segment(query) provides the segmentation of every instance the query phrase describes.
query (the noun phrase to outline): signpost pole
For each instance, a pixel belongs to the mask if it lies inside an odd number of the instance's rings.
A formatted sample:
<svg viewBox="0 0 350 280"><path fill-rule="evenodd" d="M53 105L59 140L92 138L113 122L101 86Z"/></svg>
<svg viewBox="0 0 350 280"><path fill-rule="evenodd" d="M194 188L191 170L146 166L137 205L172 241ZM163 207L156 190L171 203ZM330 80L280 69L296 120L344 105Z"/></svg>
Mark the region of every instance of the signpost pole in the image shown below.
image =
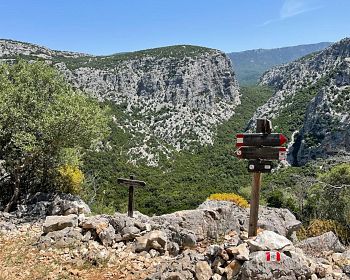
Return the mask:
<svg viewBox="0 0 350 280"><path fill-rule="evenodd" d="M128 209L128 215L129 217L133 217L134 205L134 187L133 185L129 185L129 192ZM134 180L134 176L132 174L130 177L130 180Z"/></svg>
<svg viewBox="0 0 350 280"><path fill-rule="evenodd" d="M257 172L253 172L252 189L251 194L250 209L250 213L249 226L248 237L256 236L257 234L257 224L258 220L259 202L260 191L261 181L261 173Z"/></svg>
<svg viewBox="0 0 350 280"><path fill-rule="evenodd" d="M259 201L261 182L261 173L259 172L253 172L252 189L251 193L250 210L249 226L248 233L248 237L252 237L257 235L258 212L259 210ZM271 133L271 122L266 119L257 119L256 132L259 133Z"/></svg>
<svg viewBox="0 0 350 280"><path fill-rule="evenodd" d="M131 179L119 178L117 180L118 184L120 184L128 187L128 192L129 196L128 201L128 215L129 217L133 217L134 207L134 193L135 187L142 187L146 186L146 183L143 181L135 180L135 176L131 175L130 178Z"/></svg>
<svg viewBox="0 0 350 280"><path fill-rule="evenodd" d="M252 237L257 235L257 230L259 206L259 200L261 184L261 173L267 173L271 172L272 166L272 160L285 160L287 153L287 148L282 146L288 139L283 134L277 133L272 133L272 128L271 121L266 119L256 119L256 133L240 133L236 135L236 147L238 148L236 151L236 156L241 159L248 159L248 171L253 173L250 207L250 212L248 236Z"/></svg>

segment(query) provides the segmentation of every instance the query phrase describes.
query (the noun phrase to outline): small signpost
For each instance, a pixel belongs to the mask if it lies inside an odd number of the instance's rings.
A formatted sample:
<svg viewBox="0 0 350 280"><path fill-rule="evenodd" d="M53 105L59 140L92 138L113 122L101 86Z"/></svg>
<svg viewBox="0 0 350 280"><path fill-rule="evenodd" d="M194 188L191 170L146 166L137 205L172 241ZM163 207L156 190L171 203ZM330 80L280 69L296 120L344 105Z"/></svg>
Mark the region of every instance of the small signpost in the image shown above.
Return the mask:
<svg viewBox="0 0 350 280"><path fill-rule="evenodd" d="M287 138L282 134L272 133L272 128L271 121L266 119L257 119L256 133L242 133L236 135L237 139L236 146L237 147L236 156L241 159L248 159L248 171L253 173L253 178L250 208L250 215L248 237L257 236L257 228L259 204L259 200L261 181L261 173L269 173L272 169L272 160L286 160L287 148L281 146L287 142Z"/></svg>
<svg viewBox="0 0 350 280"><path fill-rule="evenodd" d="M118 184L119 184L130 187L129 188L129 192L128 209L128 215L129 217L133 217L134 205L134 187L143 187L147 184L143 181L141 181L135 180L135 179L133 175L132 176L131 174L130 179L118 178L117 180Z"/></svg>

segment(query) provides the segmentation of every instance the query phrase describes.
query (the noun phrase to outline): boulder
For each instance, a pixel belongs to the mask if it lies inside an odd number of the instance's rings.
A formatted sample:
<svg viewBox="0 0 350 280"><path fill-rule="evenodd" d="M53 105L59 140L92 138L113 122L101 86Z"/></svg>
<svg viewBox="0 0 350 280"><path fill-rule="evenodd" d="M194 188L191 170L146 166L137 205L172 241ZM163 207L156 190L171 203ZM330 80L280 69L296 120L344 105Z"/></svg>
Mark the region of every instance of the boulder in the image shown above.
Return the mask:
<svg viewBox="0 0 350 280"><path fill-rule="evenodd" d="M294 232L300 229L302 223L296 219L296 217L287 209L282 208L260 207L259 210L259 214L258 227L267 230L275 232L279 234L290 239ZM245 224L248 228L249 219L247 219Z"/></svg>
<svg viewBox="0 0 350 280"><path fill-rule="evenodd" d="M279 262L273 261L268 262L266 259L266 252L264 251L252 252L249 257L249 261L244 262L241 269L241 280L248 280L252 279L259 280L278 279L283 280L299 279L299 277L303 277L303 279L307 279L311 277L311 272L309 268L306 263L301 263L297 261L283 253L281 253L281 259Z"/></svg>
<svg viewBox="0 0 350 280"><path fill-rule="evenodd" d="M234 278L240 271L241 267L241 263L239 261L235 260L234 260L230 262L225 268L226 275L228 280L234 279Z"/></svg>
<svg viewBox="0 0 350 280"><path fill-rule="evenodd" d="M81 199L80 198L70 194L59 194L54 197L49 209L49 213L52 215L61 215L78 214L76 215L83 214L88 214L92 213L88 205Z"/></svg>
<svg viewBox="0 0 350 280"><path fill-rule="evenodd" d="M72 215L64 216L47 216L45 221L43 225L43 231L44 233L48 233L53 231L57 231L63 229L67 227L77 227L78 225L78 219L77 215L71 214Z"/></svg>
<svg viewBox="0 0 350 280"><path fill-rule="evenodd" d="M155 223L161 225L163 228L171 226L175 228L179 228L186 229L194 233L198 241L206 239L216 239L223 235L225 235L229 232L235 231L238 237L243 228L246 232L248 230L249 216L249 209L240 207L231 202L223 201L208 201L201 204L197 209L180 211L170 214L150 218ZM289 210L265 207L260 207L259 218L259 225L261 228L273 231L281 235L289 237L302 225Z"/></svg>
<svg viewBox="0 0 350 280"><path fill-rule="evenodd" d="M81 229L76 227L67 227L61 230L49 232L49 233L40 237L37 244L40 249L44 249L53 246L61 248L68 247L74 244L81 242L83 237L81 233Z"/></svg>
<svg viewBox="0 0 350 280"><path fill-rule="evenodd" d="M101 241L104 246L110 246L112 245L114 240L115 240L115 230L112 225L108 225L108 227L102 230L98 235Z"/></svg>
<svg viewBox="0 0 350 280"><path fill-rule="evenodd" d="M238 260L246 261L249 260L249 253L250 253L246 243L243 243L238 246L234 247L230 247L226 249L226 250L229 255L233 255Z"/></svg>
<svg viewBox="0 0 350 280"><path fill-rule="evenodd" d="M103 231L108 228L109 224L109 220L105 217L101 215L96 215L98 216L89 217L85 219L85 220L81 222L81 227L86 230L94 230L97 234L98 235Z"/></svg>
<svg viewBox="0 0 350 280"><path fill-rule="evenodd" d="M132 240L140 233L140 229L134 226L127 226L129 227L124 227L121 231L122 239L126 241L131 240Z"/></svg>
<svg viewBox="0 0 350 280"><path fill-rule="evenodd" d="M163 231L155 230L148 233L143 236L139 237L136 238L135 247L135 252L149 251L149 250L153 249L158 251L162 253L164 253L167 248L167 237L166 235Z"/></svg>
<svg viewBox="0 0 350 280"><path fill-rule="evenodd" d="M253 239L246 240L249 245L252 252L257 251L267 251L282 250L286 248L291 247L293 246L292 242L285 237L276 233L271 231L265 230L260 233Z"/></svg>
<svg viewBox="0 0 350 280"><path fill-rule="evenodd" d="M302 249L305 253L316 256L320 255L324 252L328 251L339 252L341 253L345 251L345 248L341 243L336 235L332 232L328 232L319 236L308 238L298 243L296 246Z"/></svg>
<svg viewBox="0 0 350 280"><path fill-rule="evenodd" d="M196 264L195 268L195 272L196 278L198 280L210 280L210 279L212 276L212 271L208 263L209 262L204 261L200 261Z"/></svg>

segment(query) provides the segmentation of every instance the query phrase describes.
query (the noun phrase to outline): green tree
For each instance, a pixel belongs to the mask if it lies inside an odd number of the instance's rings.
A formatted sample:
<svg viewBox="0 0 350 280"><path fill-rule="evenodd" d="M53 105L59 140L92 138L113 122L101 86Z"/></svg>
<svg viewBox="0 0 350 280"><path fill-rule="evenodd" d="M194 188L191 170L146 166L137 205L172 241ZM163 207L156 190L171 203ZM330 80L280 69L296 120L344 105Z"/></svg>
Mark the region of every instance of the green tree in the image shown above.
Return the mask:
<svg viewBox="0 0 350 280"><path fill-rule="evenodd" d="M322 186L321 190L322 198L323 203L326 210L327 216L326 218L336 220L344 224L350 225L350 163L343 163L335 166L327 172L319 176L320 184Z"/></svg>
<svg viewBox="0 0 350 280"><path fill-rule="evenodd" d="M72 89L58 73L55 69L42 62L29 63L24 61L20 61L12 65L0 64L0 159L3 175L0 183L4 191L7 187L8 201L4 211L9 211L15 204L21 191L44 190L52 190L55 176L60 165L69 164L73 161L79 162L66 155L73 154L77 158L84 150L96 147L108 134L107 109L101 109L98 103L79 92Z"/></svg>

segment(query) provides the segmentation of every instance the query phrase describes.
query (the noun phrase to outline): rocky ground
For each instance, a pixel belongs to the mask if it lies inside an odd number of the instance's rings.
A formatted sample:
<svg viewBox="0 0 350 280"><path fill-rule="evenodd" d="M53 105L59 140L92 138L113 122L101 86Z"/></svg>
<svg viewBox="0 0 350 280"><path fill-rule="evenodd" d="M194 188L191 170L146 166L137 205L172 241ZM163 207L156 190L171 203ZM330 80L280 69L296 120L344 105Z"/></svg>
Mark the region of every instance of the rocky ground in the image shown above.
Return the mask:
<svg viewBox="0 0 350 280"><path fill-rule="evenodd" d="M206 201L198 209L182 211L166 215L149 217L136 211L134 219L118 212L113 215L91 215L89 208L83 201L72 196L38 194L27 199L27 203L20 206L18 211L9 214L0 212L0 279L147 279L152 280L175 279L221 280L229 279L349 279L350 271L350 249L343 246L332 232L299 242L295 239L295 231L300 227L300 223L288 210L261 207L259 215L259 232L257 238L247 238L248 210L227 202Z"/></svg>

